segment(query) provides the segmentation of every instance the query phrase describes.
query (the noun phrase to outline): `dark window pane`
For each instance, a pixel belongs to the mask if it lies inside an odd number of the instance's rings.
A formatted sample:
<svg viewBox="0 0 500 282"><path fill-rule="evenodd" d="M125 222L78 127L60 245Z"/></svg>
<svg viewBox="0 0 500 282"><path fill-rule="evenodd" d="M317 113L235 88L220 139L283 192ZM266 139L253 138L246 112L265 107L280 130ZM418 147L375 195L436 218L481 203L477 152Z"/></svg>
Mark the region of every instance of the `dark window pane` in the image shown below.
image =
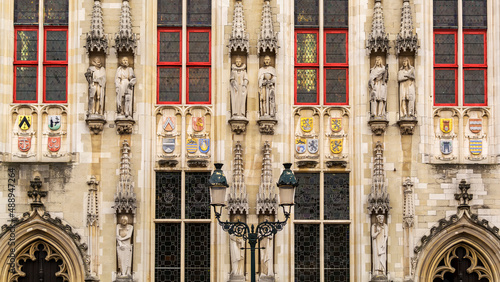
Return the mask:
<svg viewBox="0 0 500 282"><path fill-rule="evenodd" d="M301 219L299 220L308 219L306 220L315 219L319 219L319 186L320 175L316 173L297 173L296 177L298 180L299 185L296 190L295 203L295 219Z"/></svg>
<svg viewBox="0 0 500 282"><path fill-rule="evenodd" d="M185 245L185 269L186 281L199 282L203 282L210 281L210 223L186 223Z"/></svg>
<svg viewBox="0 0 500 282"><path fill-rule="evenodd" d="M68 0L52 0L44 2L44 25L68 25L68 11L69 7L68 4Z"/></svg>
<svg viewBox="0 0 500 282"><path fill-rule="evenodd" d="M180 276L181 240L180 223L160 223L156 224L155 239L155 281L180 281Z"/></svg>
<svg viewBox="0 0 500 282"><path fill-rule="evenodd" d="M435 51L435 64L455 64L455 34L435 34L435 47L434 45Z"/></svg>
<svg viewBox="0 0 500 282"><path fill-rule="evenodd" d="M317 98L317 69L296 69L296 76L297 82L296 96L297 103L318 103Z"/></svg>
<svg viewBox="0 0 500 282"><path fill-rule="evenodd" d="M187 26L211 26L211 0L188 0L187 7Z"/></svg>
<svg viewBox="0 0 500 282"><path fill-rule="evenodd" d="M349 270L350 265L349 262L349 225L325 225L325 231L324 233L325 237L324 241L325 247L325 281L337 282L345 282L350 281Z"/></svg>
<svg viewBox="0 0 500 282"><path fill-rule="evenodd" d="M324 28L348 28L348 0L324 0Z"/></svg>
<svg viewBox="0 0 500 282"><path fill-rule="evenodd" d="M347 104L347 69L325 69L325 74L326 84L325 86L326 90L326 94L325 103L330 104Z"/></svg>
<svg viewBox="0 0 500 282"><path fill-rule="evenodd" d="M36 91L37 87L37 67L15 67L16 77L16 86L15 101L37 101L37 95Z"/></svg>
<svg viewBox="0 0 500 282"><path fill-rule="evenodd" d="M464 70L464 104L485 104L485 78L486 72L483 70Z"/></svg>
<svg viewBox="0 0 500 282"><path fill-rule="evenodd" d="M180 86L181 88L180 74L181 68L159 68L159 79L158 88L159 102L180 102Z"/></svg>
<svg viewBox="0 0 500 282"><path fill-rule="evenodd" d="M14 0L14 24L38 24L38 14L39 14L38 10L39 0Z"/></svg>
<svg viewBox="0 0 500 282"><path fill-rule="evenodd" d="M155 218L160 219L168 219L181 218L181 172L156 172L156 213Z"/></svg>
<svg viewBox="0 0 500 282"><path fill-rule="evenodd" d="M456 70L444 70L436 69L434 74L435 78L435 104L456 104L456 78L455 73L456 75Z"/></svg>
<svg viewBox="0 0 500 282"><path fill-rule="evenodd" d="M347 63L346 56L346 46L347 34L343 33L326 33L325 39L326 47L326 63Z"/></svg>
<svg viewBox="0 0 500 282"><path fill-rule="evenodd" d="M208 180L210 177L210 172L187 172L185 176L185 187L186 197L185 212L186 218L193 219L206 219L210 218L210 198L208 184Z"/></svg>
<svg viewBox="0 0 500 282"><path fill-rule="evenodd" d="M180 32L160 32L159 61L161 62L180 62Z"/></svg>
<svg viewBox="0 0 500 282"><path fill-rule="evenodd" d="M47 31L46 36L46 61L66 61L67 57L66 53L67 45L67 31Z"/></svg>
<svg viewBox="0 0 500 282"><path fill-rule="evenodd" d="M210 62L210 32L189 32L189 49L188 54L189 62Z"/></svg>
<svg viewBox="0 0 500 282"><path fill-rule="evenodd" d="M66 101L66 67L45 67L45 102L61 102Z"/></svg>
<svg viewBox="0 0 500 282"><path fill-rule="evenodd" d="M157 22L158 26L182 26L182 0L158 0L157 5L158 10L157 13Z"/></svg>
<svg viewBox="0 0 500 282"><path fill-rule="evenodd" d="M16 34L17 38L16 47L16 61L37 61L37 49L38 39L37 41L38 34L36 30L17 30Z"/></svg>
<svg viewBox="0 0 500 282"><path fill-rule="evenodd" d="M487 28L487 0L462 0L463 26L465 28Z"/></svg>
<svg viewBox="0 0 500 282"><path fill-rule="evenodd" d="M319 27L319 9L318 0L295 0L295 27Z"/></svg>
<svg viewBox="0 0 500 282"><path fill-rule="evenodd" d="M317 64L317 33L296 33L296 41L297 39L296 46L297 50L296 52L297 56L296 61L298 63L304 63Z"/></svg>
<svg viewBox="0 0 500 282"><path fill-rule="evenodd" d="M295 236L295 282L313 282L320 281L320 256L319 225L301 224L294 224Z"/></svg>
<svg viewBox="0 0 500 282"><path fill-rule="evenodd" d="M210 102L210 68L188 68L189 82L188 80L189 91L188 95L189 97L189 102Z"/></svg>
<svg viewBox="0 0 500 282"><path fill-rule="evenodd" d="M330 174L328 173L324 175L324 206L325 210L324 215L324 219L329 220L349 220L349 174L344 173L342 174Z"/></svg>
<svg viewBox="0 0 500 282"><path fill-rule="evenodd" d="M464 64L485 64L484 51L485 51L484 46L484 34L464 34Z"/></svg>
<svg viewBox="0 0 500 282"><path fill-rule="evenodd" d="M433 0L433 10L434 28L453 28L451 27L458 28L457 15L457 9L458 7L457 0Z"/></svg>

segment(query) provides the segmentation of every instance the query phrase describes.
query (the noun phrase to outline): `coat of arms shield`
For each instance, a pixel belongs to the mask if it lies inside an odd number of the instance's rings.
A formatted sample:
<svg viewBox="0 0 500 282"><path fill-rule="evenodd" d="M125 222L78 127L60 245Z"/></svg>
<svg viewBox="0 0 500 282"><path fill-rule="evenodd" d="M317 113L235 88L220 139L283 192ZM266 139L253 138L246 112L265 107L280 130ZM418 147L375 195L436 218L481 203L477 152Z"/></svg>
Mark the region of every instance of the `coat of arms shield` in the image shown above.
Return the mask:
<svg viewBox="0 0 500 282"><path fill-rule="evenodd" d="M196 153L196 152L198 148L198 140L195 138L188 138L186 142L186 148L188 153L192 154Z"/></svg>
<svg viewBox="0 0 500 282"><path fill-rule="evenodd" d="M48 150L52 152L56 152L60 150L61 144L61 136L56 136L58 137L48 137L48 141L47 146L48 146Z"/></svg>
<svg viewBox="0 0 500 282"><path fill-rule="evenodd" d="M165 153L171 153L175 150L175 146L176 142L175 138L163 138L162 143L162 148Z"/></svg>
<svg viewBox="0 0 500 282"><path fill-rule="evenodd" d="M297 139L295 140L296 148L296 152L300 154L304 153L306 150L306 139Z"/></svg>
<svg viewBox="0 0 500 282"><path fill-rule="evenodd" d="M480 118L470 118L469 121L469 130L473 133L479 133L482 129L482 119Z"/></svg>
<svg viewBox="0 0 500 282"><path fill-rule="evenodd" d="M18 149L22 152L27 152L30 150L31 146L31 137L18 137Z"/></svg>
<svg viewBox="0 0 500 282"><path fill-rule="evenodd" d="M313 118L311 117L306 117L304 118L300 118L300 126L302 131L305 132L311 132L313 128Z"/></svg>
<svg viewBox="0 0 500 282"><path fill-rule="evenodd" d="M49 115L48 118L48 125L49 129L53 130L54 131L58 130L61 126L61 116L59 115Z"/></svg>
<svg viewBox="0 0 500 282"><path fill-rule="evenodd" d="M452 131L453 125L453 119L451 118L441 118L440 121L440 128L443 133L448 133Z"/></svg>
<svg viewBox="0 0 500 282"><path fill-rule="evenodd" d="M307 139L307 149L309 153L314 154L318 152L319 146L319 140L317 139Z"/></svg>
<svg viewBox="0 0 500 282"><path fill-rule="evenodd" d="M164 119L163 126L162 126L165 131L170 132L174 130L175 128L175 117L165 117Z"/></svg>
<svg viewBox="0 0 500 282"><path fill-rule="evenodd" d="M199 141L199 149L201 153L206 154L210 149L210 139L208 138L200 138Z"/></svg>
<svg viewBox="0 0 500 282"><path fill-rule="evenodd" d="M32 116L30 115L19 115L18 118L18 125L21 130L27 130L31 127L32 121Z"/></svg>
<svg viewBox="0 0 500 282"><path fill-rule="evenodd" d="M469 143L469 149L470 153L474 155L478 155L481 154L482 150L482 140L470 140Z"/></svg>
<svg viewBox="0 0 500 282"><path fill-rule="evenodd" d="M342 129L342 118L331 118L331 128L332 132L336 133L341 131Z"/></svg>
<svg viewBox="0 0 500 282"><path fill-rule="evenodd" d="M441 140L440 149L442 154L447 155L451 154L453 150L452 141L450 140Z"/></svg>
<svg viewBox="0 0 500 282"><path fill-rule="evenodd" d="M330 141L330 149L332 153L337 154L341 153L343 149L343 139L339 138L331 138Z"/></svg>
<svg viewBox="0 0 500 282"><path fill-rule="evenodd" d="M204 117L192 117L192 124L193 130L198 132L203 130L204 128Z"/></svg>

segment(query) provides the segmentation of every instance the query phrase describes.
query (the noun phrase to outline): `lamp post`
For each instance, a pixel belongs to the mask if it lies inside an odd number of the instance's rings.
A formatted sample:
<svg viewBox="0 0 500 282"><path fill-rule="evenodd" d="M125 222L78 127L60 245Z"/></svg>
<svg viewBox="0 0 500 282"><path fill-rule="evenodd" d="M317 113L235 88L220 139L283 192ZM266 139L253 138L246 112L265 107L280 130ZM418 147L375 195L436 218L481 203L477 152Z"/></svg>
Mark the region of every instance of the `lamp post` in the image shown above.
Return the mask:
<svg viewBox="0 0 500 282"><path fill-rule="evenodd" d="M295 189L298 185L298 182L290 168L292 164L288 163L283 164L285 168L281 175L277 184L279 191L280 205L283 209L285 220L273 222L266 221L259 223L255 228L253 224L249 227L246 223L239 221L237 222L221 221L221 217L222 209L225 205L226 188L228 187L226 179L221 169L224 164L217 163L214 164L216 168L210 178L209 181L211 197L211 206L213 206L214 212L218 222L229 235L234 235L242 238L249 243L251 256L251 282L255 282L256 267L255 266L255 252L257 243L263 238L272 236L283 229L287 222L290 216L291 208L294 204Z"/></svg>

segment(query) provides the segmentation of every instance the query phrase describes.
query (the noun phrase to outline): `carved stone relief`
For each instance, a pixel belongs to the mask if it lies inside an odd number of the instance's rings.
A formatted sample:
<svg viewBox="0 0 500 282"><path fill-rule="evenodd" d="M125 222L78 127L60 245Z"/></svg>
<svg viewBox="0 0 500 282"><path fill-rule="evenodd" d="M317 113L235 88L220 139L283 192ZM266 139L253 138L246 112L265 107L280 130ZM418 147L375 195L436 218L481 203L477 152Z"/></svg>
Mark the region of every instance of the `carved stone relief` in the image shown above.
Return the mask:
<svg viewBox="0 0 500 282"><path fill-rule="evenodd" d="M211 122L211 114L209 109L204 107L194 107L187 109L185 117L186 123L188 126L186 136L186 149L187 165L190 167L207 167L211 156L211 142L210 133L212 125Z"/></svg>
<svg viewBox="0 0 500 282"><path fill-rule="evenodd" d="M319 134L317 133L320 129L320 114L317 108L296 108L294 120L295 122L295 153L294 155L298 168L313 168L317 166L319 162Z"/></svg>
<svg viewBox="0 0 500 282"><path fill-rule="evenodd" d="M257 195L257 214L277 214L278 203L277 198L274 187L272 172L272 162L271 155L272 151L270 141L265 141L263 148L263 157L261 177L261 182L259 187L259 191Z"/></svg>
<svg viewBox="0 0 500 282"><path fill-rule="evenodd" d="M42 140L43 154L42 159L59 159L68 155L68 116L66 108L59 106L46 106L41 109L42 123L42 133L44 136Z"/></svg>
<svg viewBox="0 0 500 282"><path fill-rule="evenodd" d="M163 107L158 109L157 108L156 120L157 126L156 131L157 141L156 145L157 159L158 163L161 167L165 166L170 167L175 167L180 162L181 150L182 145L181 142L182 122L181 109L174 107Z"/></svg>
<svg viewBox="0 0 500 282"><path fill-rule="evenodd" d="M465 111L463 121L464 128L463 132L465 133L464 137L465 141L464 155L466 160L472 161L476 162L486 160L488 155L488 135L489 113L486 109L478 108L472 108Z"/></svg>
<svg viewBox="0 0 500 282"><path fill-rule="evenodd" d="M244 172L243 153L243 149L240 141L237 141L233 150L234 151L233 174L233 179L227 201L228 203L228 212L231 214L248 214L249 207L248 204L248 196L246 190Z"/></svg>
<svg viewBox="0 0 500 282"><path fill-rule="evenodd" d="M348 162L349 142L348 138L349 126L349 118L348 111L344 108L331 108L326 111L325 112L323 121L325 136L323 145L325 154L326 166L330 168L339 166L342 167L346 167Z"/></svg>
<svg viewBox="0 0 500 282"><path fill-rule="evenodd" d="M436 136L436 143L434 146L435 157L437 160L446 162L455 161L458 159L459 151L459 142L457 138L459 119L459 113L454 109L440 109L435 112L434 119L434 128Z"/></svg>

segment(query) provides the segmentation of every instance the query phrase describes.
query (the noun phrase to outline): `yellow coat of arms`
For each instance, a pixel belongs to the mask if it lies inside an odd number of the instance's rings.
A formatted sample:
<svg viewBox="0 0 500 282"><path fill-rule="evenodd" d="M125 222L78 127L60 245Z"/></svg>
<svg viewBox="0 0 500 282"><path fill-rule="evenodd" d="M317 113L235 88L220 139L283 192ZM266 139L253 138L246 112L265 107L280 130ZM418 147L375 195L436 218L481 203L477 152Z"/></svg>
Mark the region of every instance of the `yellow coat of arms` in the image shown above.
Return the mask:
<svg viewBox="0 0 500 282"><path fill-rule="evenodd" d="M305 132L311 132L313 128L313 118L311 117L307 117L305 118L300 118L300 126L302 131Z"/></svg>
<svg viewBox="0 0 500 282"><path fill-rule="evenodd" d="M330 149L332 153L337 154L341 153L343 148L343 139L331 138L330 141Z"/></svg>
<svg viewBox="0 0 500 282"><path fill-rule="evenodd" d="M19 115L18 118L18 124L20 128L20 129L25 130L29 129L31 127L32 121L32 116L30 115Z"/></svg>
<svg viewBox="0 0 500 282"><path fill-rule="evenodd" d="M451 118L441 118L440 121L440 128L443 133L448 133L452 131L453 127L453 119Z"/></svg>

